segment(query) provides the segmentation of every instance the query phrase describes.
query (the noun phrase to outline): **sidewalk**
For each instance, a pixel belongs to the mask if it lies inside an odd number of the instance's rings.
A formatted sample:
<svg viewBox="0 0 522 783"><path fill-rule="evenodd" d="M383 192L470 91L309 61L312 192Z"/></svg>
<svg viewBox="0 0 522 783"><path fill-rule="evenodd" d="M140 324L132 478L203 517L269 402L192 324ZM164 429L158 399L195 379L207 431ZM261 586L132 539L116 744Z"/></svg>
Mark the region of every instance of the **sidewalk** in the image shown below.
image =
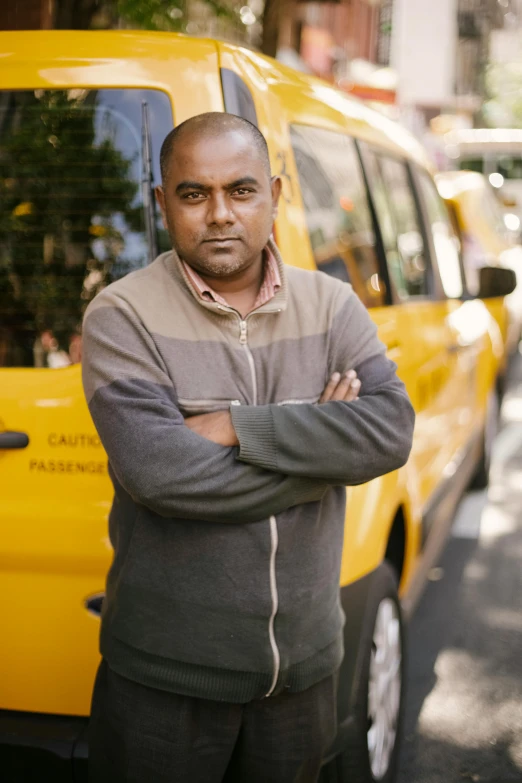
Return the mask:
<svg viewBox="0 0 522 783"><path fill-rule="evenodd" d="M468 780L483 783L522 782L522 358L519 354L512 369L509 386L502 407L502 427L495 445L489 492L467 493L457 512L453 532L438 568L432 569L431 581L411 623L409 651L410 658L409 693L400 783L455 783Z"/></svg>

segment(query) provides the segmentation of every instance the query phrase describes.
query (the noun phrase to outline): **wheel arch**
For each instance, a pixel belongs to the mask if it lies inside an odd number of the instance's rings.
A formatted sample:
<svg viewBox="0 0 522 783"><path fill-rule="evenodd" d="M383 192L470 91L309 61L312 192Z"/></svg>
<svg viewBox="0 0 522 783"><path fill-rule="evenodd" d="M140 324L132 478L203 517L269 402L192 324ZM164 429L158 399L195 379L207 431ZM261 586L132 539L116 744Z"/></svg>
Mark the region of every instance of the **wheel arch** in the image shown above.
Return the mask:
<svg viewBox="0 0 522 783"><path fill-rule="evenodd" d="M408 565L408 547L411 543L411 534L408 511L402 503L398 503L389 523L379 565L370 572L350 584L341 587L341 601L346 619L344 634L345 652L340 674L340 688L344 691L342 703L351 705L361 664L361 641L364 633L367 607L374 583L386 562L397 576L397 584L400 585L403 579L407 579ZM340 715L340 721L349 716Z"/></svg>
<svg viewBox="0 0 522 783"><path fill-rule="evenodd" d="M390 527L384 556L384 560L390 564L396 573L398 584L401 584L404 572L406 556L407 538L408 535L405 512L402 505L397 508Z"/></svg>
<svg viewBox="0 0 522 783"><path fill-rule="evenodd" d="M373 621L372 610L384 583L390 584L390 579L395 582L395 568L384 558L375 569L350 585L341 588L341 599L346 618L344 633L344 658L339 671L338 690L338 734L326 757L328 762L344 750L349 737L353 737L355 716L360 700L360 685L365 675L366 651L373 634ZM400 600L398 605L400 613Z"/></svg>

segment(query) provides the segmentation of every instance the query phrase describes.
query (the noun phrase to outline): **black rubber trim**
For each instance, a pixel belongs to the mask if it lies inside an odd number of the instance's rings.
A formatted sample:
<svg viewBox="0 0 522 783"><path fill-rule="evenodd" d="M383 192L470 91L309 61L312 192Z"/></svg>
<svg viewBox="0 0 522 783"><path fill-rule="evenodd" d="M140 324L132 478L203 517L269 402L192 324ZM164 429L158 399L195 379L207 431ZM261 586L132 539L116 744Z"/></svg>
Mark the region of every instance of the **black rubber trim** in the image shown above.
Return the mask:
<svg viewBox="0 0 522 783"><path fill-rule="evenodd" d="M371 214L376 248L378 267L378 272L386 287L385 294L385 305L390 305L394 304L393 300L392 285L389 271L381 228L375 205L375 201L372 187L368 173L365 157L365 152L371 154L375 153L375 148L354 137L354 141L365 185L367 201Z"/></svg>
<svg viewBox="0 0 522 783"><path fill-rule="evenodd" d="M86 763L80 766L75 765L76 748L79 741L84 735L87 724L87 718L48 715L0 710L0 779L5 783L41 783L46 780L55 783L79 783L86 780Z"/></svg>
<svg viewBox="0 0 522 783"><path fill-rule="evenodd" d="M221 68L220 72L224 102L226 112L243 118L258 127L258 121L254 101L251 93L247 85L237 73L227 68Z"/></svg>

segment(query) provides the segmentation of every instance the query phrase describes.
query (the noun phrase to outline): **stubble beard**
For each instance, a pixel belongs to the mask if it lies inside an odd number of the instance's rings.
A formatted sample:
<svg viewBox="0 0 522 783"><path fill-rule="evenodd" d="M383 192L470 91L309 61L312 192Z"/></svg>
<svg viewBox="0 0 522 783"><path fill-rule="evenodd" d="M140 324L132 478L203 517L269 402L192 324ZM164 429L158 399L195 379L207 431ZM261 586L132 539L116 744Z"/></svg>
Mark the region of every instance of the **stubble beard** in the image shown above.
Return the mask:
<svg viewBox="0 0 522 783"><path fill-rule="evenodd" d="M197 272L204 275L207 274L211 277L217 277L221 278L230 276L240 271L248 266L247 262L239 256L219 258L219 254L208 258L197 257L197 266L187 261L188 264ZM169 233L172 246L179 258L185 261L184 255L175 238L174 233L169 224Z"/></svg>
<svg viewBox="0 0 522 783"><path fill-rule="evenodd" d="M199 269L203 274L207 274L212 277L225 277L233 275L246 266L244 260L238 257L226 260L218 257L214 257L207 259L198 259L198 263Z"/></svg>

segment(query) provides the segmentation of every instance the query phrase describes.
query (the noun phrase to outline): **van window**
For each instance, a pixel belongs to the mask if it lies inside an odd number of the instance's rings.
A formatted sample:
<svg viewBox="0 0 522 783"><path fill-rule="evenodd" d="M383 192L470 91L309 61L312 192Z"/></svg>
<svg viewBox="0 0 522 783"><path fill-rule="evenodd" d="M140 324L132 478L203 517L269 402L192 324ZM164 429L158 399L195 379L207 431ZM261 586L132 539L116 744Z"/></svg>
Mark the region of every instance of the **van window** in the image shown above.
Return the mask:
<svg viewBox="0 0 522 783"><path fill-rule="evenodd" d="M354 140L343 134L307 126L293 125L290 130L291 139L314 257L319 270L352 284L356 292L367 307L378 306L385 304L385 288L380 276L373 224L367 197L367 192Z"/></svg>
<svg viewBox="0 0 522 783"><path fill-rule="evenodd" d="M258 120L252 95L247 85L238 74L231 70L226 68L221 68L220 72L222 85L225 109L227 113L234 114L247 120L258 128Z"/></svg>
<svg viewBox="0 0 522 783"><path fill-rule="evenodd" d="M160 91L133 89L0 91L0 367L62 367L81 360L81 320L87 305L97 292L114 280L147 264L152 253L168 247L168 239L160 224L153 200L148 198L152 184L160 182L159 151L163 138L172 127L172 112L168 96ZM148 146L152 153L150 168L143 153ZM143 195L151 204L145 212ZM148 123L149 134L142 134Z"/></svg>
<svg viewBox="0 0 522 783"><path fill-rule="evenodd" d="M429 293L429 276L425 249L416 205L406 164L401 161L376 152L362 144L363 154L376 213L380 228L391 281L398 297L402 302L416 296L426 297Z"/></svg>
<svg viewBox="0 0 522 783"><path fill-rule="evenodd" d="M463 283L460 260L460 243L454 230L453 225L446 206L438 192L434 183L427 173L421 171L419 179L433 238L433 242L441 280L445 294L449 298L460 298L463 293Z"/></svg>

